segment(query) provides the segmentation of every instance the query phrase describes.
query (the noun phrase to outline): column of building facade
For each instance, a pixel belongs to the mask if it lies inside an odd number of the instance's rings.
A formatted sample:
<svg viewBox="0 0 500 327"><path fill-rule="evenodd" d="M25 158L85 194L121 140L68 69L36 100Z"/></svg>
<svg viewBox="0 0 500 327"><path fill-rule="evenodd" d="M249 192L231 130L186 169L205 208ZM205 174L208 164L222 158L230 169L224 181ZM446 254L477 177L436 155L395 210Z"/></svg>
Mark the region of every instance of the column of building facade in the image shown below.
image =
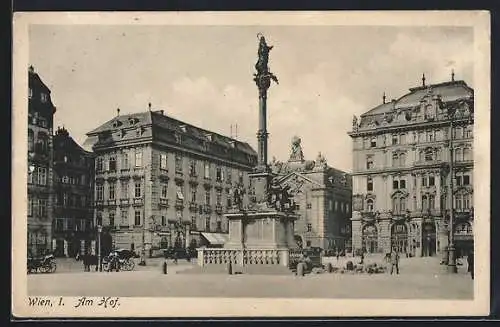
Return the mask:
<svg viewBox="0 0 500 327"><path fill-rule="evenodd" d="M378 232L379 236L378 243L379 250L380 250L385 253L390 252L391 246L391 216L390 214L386 212L382 212L379 216L378 227Z"/></svg>
<svg viewBox="0 0 500 327"><path fill-rule="evenodd" d="M361 213L357 211L353 211L351 220L352 226L352 246L353 254L356 249L362 249L363 245L362 244L362 218Z"/></svg>
<svg viewBox="0 0 500 327"><path fill-rule="evenodd" d="M46 237L48 249L47 250L53 251L56 249L52 245L52 229L54 217L55 198L54 181L54 170L53 172L54 162L53 134L52 127L48 131L48 140L49 158L47 170L48 193L47 206L47 220L44 224L44 228L46 232Z"/></svg>

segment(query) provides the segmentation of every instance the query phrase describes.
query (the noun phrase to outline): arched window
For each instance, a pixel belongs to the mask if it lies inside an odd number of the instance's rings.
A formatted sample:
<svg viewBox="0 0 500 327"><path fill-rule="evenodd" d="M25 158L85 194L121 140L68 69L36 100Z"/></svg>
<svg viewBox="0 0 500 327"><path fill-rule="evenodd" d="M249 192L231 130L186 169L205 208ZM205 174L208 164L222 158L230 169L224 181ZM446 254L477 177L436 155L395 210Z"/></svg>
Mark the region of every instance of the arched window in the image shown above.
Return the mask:
<svg viewBox="0 0 500 327"><path fill-rule="evenodd" d="M455 195L455 208L458 209L462 209L462 194L459 194Z"/></svg>
<svg viewBox="0 0 500 327"><path fill-rule="evenodd" d="M392 156L392 166L394 167L398 166L399 160L399 155L396 153L395 152Z"/></svg>
<svg viewBox="0 0 500 327"><path fill-rule="evenodd" d="M470 194L467 193L463 195L463 208L465 209L469 209L471 206L470 199L470 197L471 199Z"/></svg>
<svg viewBox="0 0 500 327"><path fill-rule="evenodd" d="M426 149L425 152L425 161L432 161L434 158L434 154L432 149Z"/></svg>
<svg viewBox="0 0 500 327"><path fill-rule="evenodd" d="M30 128L28 131L28 150L29 152L33 152L34 150L34 133Z"/></svg>
<svg viewBox="0 0 500 327"><path fill-rule="evenodd" d="M435 195L431 195L433 194L429 195L429 209L434 209L435 207Z"/></svg>
<svg viewBox="0 0 500 327"><path fill-rule="evenodd" d="M367 209L369 212L373 212L374 208L374 201L372 199L368 199L366 203L367 203Z"/></svg>
<svg viewBox="0 0 500 327"><path fill-rule="evenodd" d="M373 191L373 180L371 176L368 176L367 179L367 191Z"/></svg>
<svg viewBox="0 0 500 327"><path fill-rule="evenodd" d="M392 200L393 210L393 212L397 214L398 213L400 212L400 199L398 197L394 197Z"/></svg>
<svg viewBox="0 0 500 327"><path fill-rule="evenodd" d="M399 165L402 167L404 167L406 163L406 155L405 153L401 153L399 159Z"/></svg>

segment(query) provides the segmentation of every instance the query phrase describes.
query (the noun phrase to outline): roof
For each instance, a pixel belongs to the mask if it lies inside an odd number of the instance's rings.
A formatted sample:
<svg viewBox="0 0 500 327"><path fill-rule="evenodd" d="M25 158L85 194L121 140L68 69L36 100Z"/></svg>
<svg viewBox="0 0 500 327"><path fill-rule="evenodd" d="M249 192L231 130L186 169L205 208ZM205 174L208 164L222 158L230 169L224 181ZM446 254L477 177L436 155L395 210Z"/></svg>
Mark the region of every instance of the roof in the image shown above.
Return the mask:
<svg viewBox="0 0 500 327"><path fill-rule="evenodd" d="M148 111L116 116L93 130L87 134L88 138L83 145L87 149L92 148L99 143L99 135L104 136L102 143L117 142L120 140L135 139L138 137L136 133L130 133L129 130L134 130L140 127L152 126L151 130L148 129L141 137L150 137L155 141L163 141L172 143L176 143L175 136L178 135L182 137L182 147L200 152L207 152L215 154L222 158L232 159L238 162L248 164L256 160L257 154L255 150L247 143L201 128L166 115L161 111ZM121 133L120 137L116 136ZM248 157L252 157L251 161Z"/></svg>
<svg viewBox="0 0 500 327"><path fill-rule="evenodd" d="M54 151L61 151L66 152L75 151L82 152L86 154L90 154L92 152L87 151L74 140L69 134L67 130L63 127L64 128L58 128L53 138Z"/></svg>

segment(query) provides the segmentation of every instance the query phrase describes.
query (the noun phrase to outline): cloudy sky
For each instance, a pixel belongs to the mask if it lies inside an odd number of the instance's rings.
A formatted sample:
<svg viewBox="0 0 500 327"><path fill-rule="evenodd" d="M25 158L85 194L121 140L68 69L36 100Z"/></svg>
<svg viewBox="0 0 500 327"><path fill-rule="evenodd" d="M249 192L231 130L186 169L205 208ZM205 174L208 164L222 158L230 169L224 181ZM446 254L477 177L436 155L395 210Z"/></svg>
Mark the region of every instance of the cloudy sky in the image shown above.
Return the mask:
<svg viewBox="0 0 500 327"><path fill-rule="evenodd" d="M426 27L278 26L111 26L70 25L31 25L29 30L30 42L30 63L52 91L53 101L57 108L55 126L65 126L81 145L87 132L115 116L118 106L123 114L147 110L148 102L152 103L153 109L164 109L167 115L230 136L230 124L238 124L238 139L249 142L255 149L258 124L258 93L252 77L257 56L257 33L262 32L273 49L270 56L270 70L278 76L280 84L271 86L268 99L269 158L288 159L292 135L301 136L305 156L312 160L322 151L331 166L348 171L352 168L351 140L346 133L350 130L353 114L358 115L381 103L384 90L388 99L401 97L410 87L420 85L422 73L426 75L428 84L449 81L451 69L455 70L455 78L464 80L473 88L473 31L469 28Z"/></svg>

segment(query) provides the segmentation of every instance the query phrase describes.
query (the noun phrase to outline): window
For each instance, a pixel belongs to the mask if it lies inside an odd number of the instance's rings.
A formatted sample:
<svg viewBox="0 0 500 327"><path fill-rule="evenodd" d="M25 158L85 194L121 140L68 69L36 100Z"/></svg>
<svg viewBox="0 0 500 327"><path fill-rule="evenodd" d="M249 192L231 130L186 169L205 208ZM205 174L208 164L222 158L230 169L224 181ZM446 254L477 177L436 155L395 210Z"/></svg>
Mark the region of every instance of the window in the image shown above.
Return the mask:
<svg viewBox="0 0 500 327"><path fill-rule="evenodd" d="M121 169L123 170L127 170L129 169L128 154L129 153L123 153L122 156L121 165Z"/></svg>
<svg viewBox="0 0 500 327"><path fill-rule="evenodd" d="M243 184L243 172L240 171L238 174L239 182L242 186Z"/></svg>
<svg viewBox="0 0 500 327"><path fill-rule="evenodd" d="M458 148L457 148L454 150L455 154L455 161L462 161L462 149Z"/></svg>
<svg viewBox="0 0 500 327"><path fill-rule="evenodd" d="M229 189L225 192L227 192L226 199L227 197L227 206L229 209L232 205L231 196L231 191Z"/></svg>
<svg viewBox="0 0 500 327"><path fill-rule="evenodd" d="M122 181L121 184L121 198L126 199L128 199L129 196L129 192L128 188L129 184L128 181Z"/></svg>
<svg viewBox="0 0 500 327"><path fill-rule="evenodd" d="M192 188L191 193L191 202L195 203L196 201L196 195L197 191L196 188Z"/></svg>
<svg viewBox="0 0 500 327"><path fill-rule="evenodd" d="M97 201L102 201L104 198L103 193L104 195L104 188L102 184L97 184L96 187L96 195Z"/></svg>
<svg viewBox="0 0 500 327"><path fill-rule="evenodd" d="M222 192L221 190L217 190L216 195L216 204L218 205L222 205Z"/></svg>
<svg viewBox="0 0 500 327"><path fill-rule="evenodd" d="M210 177L210 163L206 162L204 164L204 178L209 179Z"/></svg>
<svg viewBox="0 0 500 327"><path fill-rule="evenodd" d="M394 167L398 166L399 162L399 155L396 153L395 152L392 156L392 166Z"/></svg>
<svg viewBox="0 0 500 327"><path fill-rule="evenodd" d="M65 206L69 205L68 196L68 194L67 193L63 193L63 206Z"/></svg>
<svg viewBox="0 0 500 327"><path fill-rule="evenodd" d="M117 157L114 156L110 157L109 162L109 171L113 172L116 171L116 158Z"/></svg>
<svg viewBox="0 0 500 327"><path fill-rule="evenodd" d="M374 208L374 203L372 199L368 199L366 203L367 203L367 209L369 212L373 212Z"/></svg>
<svg viewBox="0 0 500 327"><path fill-rule="evenodd" d="M140 182L136 182L135 185L135 196L136 198L140 198L142 193L141 190L141 184Z"/></svg>
<svg viewBox="0 0 500 327"><path fill-rule="evenodd" d="M421 181L421 185L423 186L427 186L427 177L422 177Z"/></svg>
<svg viewBox="0 0 500 327"><path fill-rule="evenodd" d="M433 159L433 151L430 149L429 149L425 151L425 161L432 161Z"/></svg>
<svg viewBox="0 0 500 327"><path fill-rule="evenodd" d="M30 128L28 131L28 150L29 152L33 152L34 150L34 133Z"/></svg>
<svg viewBox="0 0 500 327"><path fill-rule="evenodd" d="M216 167L216 181L221 182L222 180L222 168L220 167Z"/></svg>
<svg viewBox="0 0 500 327"><path fill-rule="evenodd" d="M222 222L219 220L217 220L216 223L216 230L217 232L221 232L222 230Z"/></svg>
<svg viewBox="0 0 500 327"><path fill-rule="evenodd" d="M373 191L373 181L371 176L368 176L367 179L367 191Z"/></svg>
<svg viewBox="0 0 500 327"><path fill-rule="evenodd" d="M206 216L205 221L205 231L210 231L211 225L211 220L210 216Z"/></svg>
<svg viewBox="0 0 500 327"><path fill-rule="evenodd" d="M114 211L110 211L109 214L109 225L111 226L115 226L115 213Z"/></svg>
<svg viewBox="0 0 500 327"><path fill-rule="evenodd" d="M165 170L167 170L167 155L165 154L160 154L160 169Z"/></svg>
<svg viewBox="0 0 500 327"><path fill-rule="evenodd" d="M110 200L114 200L115 198L115 183L110 183L109 186L109 198Z"/></svg>
<svg viewBox="0 0 500 327"><path fill-rule="evenodd" d="M458 209L462 209L462 195L458 194L460 195L455 196L455 208Z"/></svg>
<svg viewBox="0 0 500 327"><path fill-rule="evenodd" d="M467 235L468 234L472 234L472 228L470 224L466 222L464 223L462 223L458 224L455 230L456 233L459 234L463 234Z"/></svg>
<svg viewBox="0 0 500 327"><path fill-rule="evenodd" d="M471 149L469 148L464 148L463 151L463 159L466 160L472 160L471 151Z"/></svg>
<svg viewBox="0 0 500 327"><path fill-rule="evenodd" d="M463 197L463 208L465 209L469 209L471 207L470 204L470 194L464 194Z"/></svg>
<svg viewBox="0 0 500 327"><path fill-rule="evenodd" d="M368 155L366 159L366 168L369 169L373 169L373 155Z"/></svg>
<svg viewBox="0 0 500 327"><path fill-rule="evenodd" d="M48 203L47 199L39 199L38 202L38 213L39 217L46 217L47 213L47 203Z"/></svg>
<svg viewBox="0 0 500 327"><path fill-rule="evenodd" d="M468 175L463 175L463 185L470 185L470 176Z"/></svg>
<svg viewBox="0 0 500 327"><path fill-rule="evenodd" d="M29 88L28 91L28 98L31 99L33 95L33 91L32 88Z"/></svg>
<svg viewBox="0 0 500 327"><path fill-rule="evenodd" d="M456 127L454 130L454 138L457 139L461 139L463 137L462 128L460 127Z"/></svg>
<svg viewBox="0 0 500 327"><path fill-rule="evenodd" d="M400 187L401 189L405 189L406 187L406 182L403 178L401 181L400 179Z"/></svg>
<svg viewBox="0 0 500 327"><path fill-rule="evenodd" d="M210 195L210 191L208 189L205 193L205 203L206 205L210 205L211 201Z"/></svg>
<svg viewBox="0 0 500 327"><path fill-rule="evenodd" d="M400 137L400 144L405 144L406 142L406 134L401 134Z"/></svg>
<svg viewBox="0 0 500 327"><path fill-rule="evenodd" d="M455 177L456 181L456 185L458 186L462 185L462 176L457 176Z"/></svg>
<svg viewBox="0 0 500 327"><path fill-rule="evenodd" d="M166 226L166 217L165 216L161 216L161 226Z"/></svg>
<svg viewBox="0 0 500 327"><path fill-rule="evenodd" d="M33 200L31 196L28 196L28 203L27 214L28 216L32 216L33 210Z"/></svg>
<svg viewBox="0 0 500 327"><path fill-rule="evenodd" d="M175 157L175 171L178 172L182 172L182 156L180 154L176 154Z"/></svg>
<svg viewBox="0 0 500 327"><path fill-rule="evenodd" d="M184 200L183 191L181 186L177 186L176 195L177 195L177 199L180 200Z"/></svg>
<svg viewBox="0 0 500 327"><path fill-rule="evenodd" d="M402 168L403 167L406 165L406 155L405 153L401 153L399 156L399 164Z"/></svg>
<svg viewBox="0 0 500 327"><path fill-rule="evenodd" d="M232 179L232 169L228 167L227 170L227 182L230 183L231 183Z"/></svg>
<svg viewBox="0 0 500 327"><path fill-rule="evenodd" d="M311 209L312 208L312 204L311 203L307 203L306 205L306 209Z"/></svg>
<svg viewBox="0 0 500 327"><path fill-rule="evenodd" d="M398 189L399 188L399 184L398 180L394 180L393 183L393 189Z"/></svg>
<svg viewBox="0 0 500 327"><path fill-rule="evenodd" d="M422 208L424 211L428 209L428 199L426 195L423 195L422 198Z"/></svg>
<svg viewBox="0 0 500 327"><path fill-rule="evenodd" d="M313 224L309 223L307 225L307 232L311 232L312 230L312 225Z"/></svg>
<svg viewBox="0 0 500 327"><path fill-rule="evenodd" d="M124 210L121 210L121 225L123 226L127 226L129 225L128 218L128 212L125 208Z"/></svg>
<svg viewBox="0 0 500 327"><path fill-rule="evenodd" d="M392 135L392 145L397 145L399 142L398 143L399 139L398 135Z"/></svg>
<svg viewBox="0 0 500 327"><path fill-rule="evenodd" d="M192 230L196 230L197 228L197 221L196 216L192 215L194 216L191 216L191 228Z"/></svg>
<svg viewBox="0 0 500 327"><path fill-rule="evenodd" d="M434 131L430 131L428 132L427 133L427 142L434 142L435 138L434 137Z"/></svg>
<svg viewBox="0 0 500 327"><path fill-rule="evenodd" d="M41 185L46 185L47 183L47 169L44 167L38 167L38 184Z"/></svg>
<svg viewBox="0 0 500 327"><path fill-rule="evenodd" d="M472 138L472 127L468 127L465 131L465 138Z"/></svg>
<svg viewBox="0 0 500 327"><path fill-rule="evenodd" d="M395 214L399 214L400 212L400 198L398 197L396 197L392 199L392 203L393 209L392 209Z"/></svg>
<svg viewBox="0 0 500 327"><path fill-rule="evenodd" d="M196 176L196 161L194 160L190 160L189 167L189 172L190 176Z"/></svg>
<svg viewBox="0 0 500 327"><path fill-rule="evenodd" d="M140 226L141 224L141 211L137 210L135 212L134 218L134 222L135 226Z"/></svg>
<svg viewBox="0 0 500 327"><path fill-rule="evenodd" d="M166 183L162 183L161 186L161 198L167 198L168 192L168 184Z"/></svg>
<svg viewBox="0 0 500 327"><path fill-rule="evenodd" d="M100 157L98 159L97 157L96 166L96 171L98 172L102 172L103 170L103 159L104 158Z"/></svg>
<svg viewBox="0 0 500 327"><path fill-rule="evenodd" d="M142 167L142 151L140 150L136 150L135 157L135 167Z"/></svg>
<svg viewBox="0 0 500 327"><path fill-rule="evenodd" d="M401 212L405 211L406 209L406 198L400 198L400 208Z"/></svg>
<svg viewBox="0 0 500 327"><path fill-rule="evenodd" d="M429 195L429 209L434 209L435 207L435 195L431 195L433 194Z"/></svg>
<svg viewBox="0 0 500 327"><path fill-rule="evenodd" d="M47 94L42 92L43 93L40 93L41 102L44 103L46 103L48 100L48 96Z"/></svg>
<svg viewBox="0 0 500 327"><path fill-rule="evenodd" d="M371 147L373 148L377 146L377 142L376 137L372 137L370 143L370 147Z"/></svg>

